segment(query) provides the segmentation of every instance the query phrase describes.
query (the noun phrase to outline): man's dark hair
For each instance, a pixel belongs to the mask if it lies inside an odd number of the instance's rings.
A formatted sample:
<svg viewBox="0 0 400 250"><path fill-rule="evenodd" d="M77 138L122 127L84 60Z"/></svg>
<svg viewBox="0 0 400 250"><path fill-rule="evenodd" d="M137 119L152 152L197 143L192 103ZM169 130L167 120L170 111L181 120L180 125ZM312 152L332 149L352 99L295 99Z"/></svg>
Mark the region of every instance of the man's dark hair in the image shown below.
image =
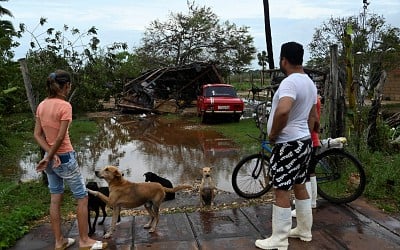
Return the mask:
<svg viewBox="0 0 400 250"><path fill-rule="evenodd" d="M302 45L298 43L294 42L290 42L282 44L281 49L280 57L282 58L282 57L286 58L289 62L290 64L295 65L302 65L303 61L304 50Z"/></svg>

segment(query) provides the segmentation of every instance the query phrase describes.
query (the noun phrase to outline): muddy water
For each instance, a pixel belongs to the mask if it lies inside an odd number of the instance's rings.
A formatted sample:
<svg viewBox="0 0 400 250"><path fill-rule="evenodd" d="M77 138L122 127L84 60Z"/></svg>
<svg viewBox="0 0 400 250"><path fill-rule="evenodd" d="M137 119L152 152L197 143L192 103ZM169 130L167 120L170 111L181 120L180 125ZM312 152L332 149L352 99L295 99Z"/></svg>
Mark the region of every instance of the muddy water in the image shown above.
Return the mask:
<svg viewBox="0 0 400 250"><path fill-rule="evenodd" d="M201 178L201 166L212 166L214 180L218 188L226 191L233 192L230 179L233 168L240 159L239 150L231 140L225 138L220 134L210 129L204 129L203 125L183 120L170 120L156 116L143 118L128 115L122 116L95 118L100 127L99 133L92 137L82 138L83 144L78 152L78 160L83 174L87 181L96 181L105 186L105 182L96 177L94 173L107 165L118 165L126 178L132 181L139 182L144 181L144 173L150 171L170 180L175 185L183 183L192 184ZM20 161L20 165L23 170L21 180L33 179L41 177L34 170L35 163L38 159L38 155L30 154Z"/></svg>

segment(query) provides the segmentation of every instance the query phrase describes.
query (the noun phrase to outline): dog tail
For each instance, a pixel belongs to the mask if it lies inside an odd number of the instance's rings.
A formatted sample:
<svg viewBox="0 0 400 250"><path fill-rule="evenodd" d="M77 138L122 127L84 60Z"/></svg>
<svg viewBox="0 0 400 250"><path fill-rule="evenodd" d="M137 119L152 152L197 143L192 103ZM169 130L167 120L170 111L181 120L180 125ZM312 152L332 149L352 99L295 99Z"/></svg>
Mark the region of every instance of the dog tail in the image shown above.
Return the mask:
<svg viewBox="0 0 400 250"><path fill-rule="evenodd" d="M179 185L177 186L176 186L172 188L170 188L164 187L164 191L168 193L174 193L181 190L186 189L190 189L194 188L190 185Z"/></svg>

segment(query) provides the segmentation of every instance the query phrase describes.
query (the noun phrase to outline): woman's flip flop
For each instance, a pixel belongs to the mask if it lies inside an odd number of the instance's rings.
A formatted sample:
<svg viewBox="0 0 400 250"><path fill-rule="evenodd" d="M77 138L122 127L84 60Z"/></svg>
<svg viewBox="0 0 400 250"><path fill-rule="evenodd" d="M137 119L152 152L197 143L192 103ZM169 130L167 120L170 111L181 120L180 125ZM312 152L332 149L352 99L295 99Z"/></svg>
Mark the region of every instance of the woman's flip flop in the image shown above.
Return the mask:
<svg viewBox="0 0 400 250"><path fill-rule="evenodd" d="M108 245L108 243L107 242L97 241L92 246L84 247L80 247L79 250L95 250L106 249Z"/></svg>
<svg viewBox="0 0 400 250"><path fill-rule="evenodd" d="M65 241L62 247L56 248L54 249L57 250L64 250L71 246L75 243L75 240L72 238L67 238L67 239L66 243Z"/></svg>

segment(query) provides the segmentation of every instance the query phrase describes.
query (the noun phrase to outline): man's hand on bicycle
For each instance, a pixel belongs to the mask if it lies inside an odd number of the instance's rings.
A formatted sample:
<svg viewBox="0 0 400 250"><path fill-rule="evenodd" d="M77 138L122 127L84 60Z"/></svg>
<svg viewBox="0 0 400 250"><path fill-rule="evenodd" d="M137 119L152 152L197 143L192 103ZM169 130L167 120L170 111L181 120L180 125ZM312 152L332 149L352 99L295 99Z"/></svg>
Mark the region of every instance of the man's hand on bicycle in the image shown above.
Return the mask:
<svg viewBox="0 0 400 250"><path fill-rule="evenodd" d="M276 138L274 137L269 136L268 138L269 142L269 144L274 145L276 142Z"/></svg>

